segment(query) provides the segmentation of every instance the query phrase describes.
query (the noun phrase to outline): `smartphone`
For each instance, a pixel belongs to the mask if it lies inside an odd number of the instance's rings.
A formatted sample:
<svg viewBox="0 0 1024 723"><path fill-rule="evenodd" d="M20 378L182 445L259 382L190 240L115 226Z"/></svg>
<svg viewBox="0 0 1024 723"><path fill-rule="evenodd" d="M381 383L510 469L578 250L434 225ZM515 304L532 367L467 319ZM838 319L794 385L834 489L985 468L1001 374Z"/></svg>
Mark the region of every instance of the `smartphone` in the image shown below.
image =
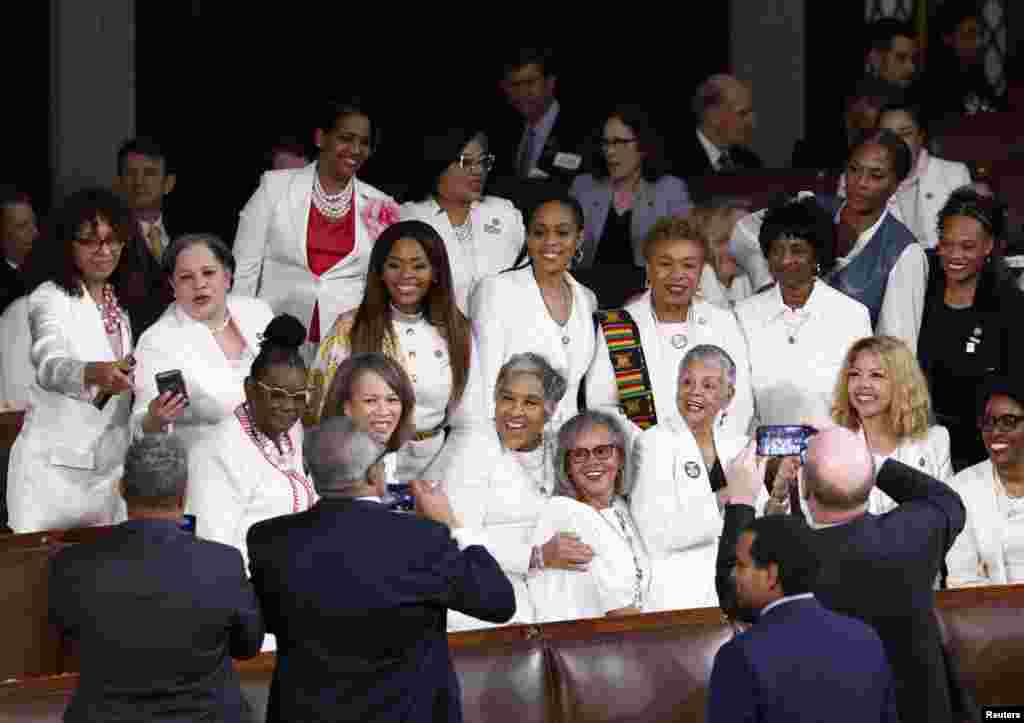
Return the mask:
<svg viewBox="0 0 1024 723"><path fill-rule="evenodd" d="M409 483L389 483L386 485L387 495L385 502L390 509L401 512L413 512L415 509L415 501Z"/></svg>
<svg viewBox="0 0 1024 723"><path fill-rule="evenodd" d="M179 524L180 529L194 536L196 533L196 516L192 514L185 514Z"/></svg>
<svg viewBox="0 0 1024 723"><path fill-rule="evenodd" d="M806 425L768 425L758 427L756 431L756 447L757 455L764 457L783 457L803 454L806 450L809 437L817 432L816 428Z"/></svg>
<svg viewBox="0 0 1024 723"><path fill-rule="evenodd" d="M188 403L188 396L183 375L181 370L170 370L156 374L155 378L158 390L158 394L162 395L168 391L183 395Z"/></svg>

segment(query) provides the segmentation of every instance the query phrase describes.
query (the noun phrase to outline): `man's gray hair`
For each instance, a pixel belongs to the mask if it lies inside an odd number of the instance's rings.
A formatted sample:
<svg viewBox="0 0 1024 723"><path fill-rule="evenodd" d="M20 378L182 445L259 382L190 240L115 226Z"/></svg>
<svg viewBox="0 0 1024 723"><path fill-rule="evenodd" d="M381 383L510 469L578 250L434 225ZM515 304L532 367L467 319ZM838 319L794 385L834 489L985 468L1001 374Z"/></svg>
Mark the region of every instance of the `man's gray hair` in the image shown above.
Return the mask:
<svg viewBox="0 0 1024 723"><path fill-rule="evenodd" d="M122 495L129 504L134 499L142 499L151 505L163 502L169 505L185 494L188 477L188 461L186 449L182 441L175 434L150 434L135 440L128 448L125 460L122 481Z"/></svg>
<svg viewBox="0 0 1024 723"><path fill-rule="evenodd" d="M718 366L722 371L723 381L727 382L730 387L735 388L737 373L736 364L730 355L723 349L715 345L702 344L694 347L685 354L678 367L677 378L682 375L683 371L693 362L709 363Z"/></svg>
<svg viewBox="0 0 1024 723"><path fill-rule="evenodd" d="M543 390L545 411L548 417L552 415L565 394L568 384L565 375L553 367L545 357L533 352L525 352L512 355L502 366L498 374L495 389L495 395L499 394L502 387L508 376L515 373L526 373L535 375L541 382Z"/></svg>
<svg viewBox="0 0 1024 723"><path fill-rule="evenodd" d="M369 469L380 460L386 449L364 431L358 429L350 418L345 416L334 416L326 419L318 426L308 431L304 443L304 458L318 493L351 494L366 482Z"/></svg>

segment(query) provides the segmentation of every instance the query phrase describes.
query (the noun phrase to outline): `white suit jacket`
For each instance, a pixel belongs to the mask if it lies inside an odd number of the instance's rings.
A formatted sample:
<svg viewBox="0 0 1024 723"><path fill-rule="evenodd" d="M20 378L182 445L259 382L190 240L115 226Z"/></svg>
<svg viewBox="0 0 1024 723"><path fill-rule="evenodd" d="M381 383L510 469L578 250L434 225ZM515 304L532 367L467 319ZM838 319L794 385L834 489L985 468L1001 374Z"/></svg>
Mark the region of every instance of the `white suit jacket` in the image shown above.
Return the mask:
<svg viewBox="0 0 1024 723"><path fill-rule="evenodd" d="M782 316L785 308L778 286L774 286L737 304L736 312L750 348L751 377L759 424L794 424L830 416L834 389L842 363L849 348L858 339L872 335L869 313L865 306L818 280L802 311L810 316L795 336L795 343L788 343L789 335Z"/></svg>
<svg viewBox="0 0 1024 723"><path fill-rule="evenodd" d="M235 409L246 399L236 371L225 357L208 327L192 319L176 304L172 304L158 321L143 334L136 349L135 400L132 415L132 427L135 435L142 435L141 424L151 401L158 396L155 374L179 368L182 372L190 402L183 414L173 425L173 431L178 434L189 448L223 419L233 414ZM259 350L260 338L273 316L269 306L261 300L230 295L227 301L228 308L246 343L249 365Z"/></svg>
<svg viewBox="0 0 1024 723"><path fill-rule="evenodd" d="M23 296L12 302L0 317L0 339L4 340L0 348L0 402L6 402L23 409L29 402L31 388L35 380L35 369L32 364L31 357L32 341L28 316L29 296Z"/></svg>
<svg viewBox="0 0 1024 723"><path fill-rule="evenodd" d="M694 300L691 308L694 321L687 333L688 345L676 354L670 354L666 344L659 336L651 307L651 293L648 291L625 307L637 325L650 375L659 423L670 418L682 421L677 407L678 365L686 351L699 344L713 344L725 350L732 357L737 369L735 396L727 409L725 425L729 433L737 436L746 434L753 412L753 397L751 386L747 344L733 313L701 300ZM598 330L596 351L592 368L587 378L586 399L589 407L602 407L607 411L619 410L619 398L611 361L603 334Z"/></svg>
<svg viewBox="0 0 1024 723"><path fill-rule="evenodd" d="M654 577L650 610L691 608L717 605L714 584L715 558L723 524L716 493L712 491L708 471L696 440L682 419L669 418L640 433L633 445L633 487L630 502L633 517L654 563ZM716 423L714 437L720 462L724 468L746 444L747 437L730 435Z"/></svg>
<svg viewBox="0 0 1024 723"><path fill-rule="evenodd" d="M74 298L51 282L43 283L27 299L32 340L31 357L36 379L30 390L30 407L11 453L8 482L9 526L17 532L23 532L114 523L123 519L124 510L117 488L129 439L128 426L130 395L125 393L111 398L101 411L92 404L98 389L84 386L84 368L91 361L116 361L98 307L87 293ZM129 317L121 315L121 345L126 354L133 349Z"/></svg>
<svg viewBox="0 0 1024 723"><path fill-rule="evenodd" d="M234 292L240 295L257 297L267 302L276 314L289 313L309 327L315 302L319 304L321 329L327 329L341 312L359 305L362 299L371 248L380 232L398 218L398 206L390 196L356 179L353 198L353 211L356 215L354 248L348 255L318 277L309 268L307 248L307 233L316 163L312 163L304 168L269 171L264 174L259 187L242 210L233 249L236 265Z"/></svg>
<svg viewBox="0 0 1024 723"><path fill-rule="evenodd" d="M921 245L927 248L934 248L938 241L937 221L939 213L953 191L972 182L970 172L965 164L929 155L925 172L916 183L905 189L901 187L890 199L888 205L893 214L908 227ZM839 180L838 195L845 196L845 173Z"/></svg>
<svg viewBox="0 0 1024 723"><path fill-rule="evenodd" d="M953 476L950 448L950 434L944 426L930 426L924 439L905 439L887 459L893 459L920 470L929 475L948 484ZM868 504L868 511L874 514L884 514L897 506L893 500L876 486L871 491Z"/></svg>
<svg viewBox="0 0 1024 723"><path fill-rule="evenodd" d="M947 583L950 588L980 585L999 585L1008 583L1004 552L1006 529L1009 522L999 508L996 485L1001 485L991 461L987 460L962 471L953 478L951 485L962 497L966 510L966 525L947 555L948 576Z"/></svg>
<svg viewBox="0 0 1024 723"><path fill-rule="evenodd" d="M493 418L495 385L501 366L515 353L534 352L543 356L567 377L568 388L551 421L555 430L578 411L577 398L580 385L594 358L595 340L593 313L597 308L596 298L592 291L579 283L569 273L564 274L573 292L573 310L565 328L560 328L551 320L530 266L483 279L471 300L471 314L478 347L489 418ZM570 345L562 344L563 335L570 337Z"/></svg>
<svg viewBox="0 0 1024 723"><path fill-rule="evenodd" d="M434 199L404 203L400 209L400 220L420 220L432 226L444 240L452 274L457 306L464 314L469 315L469 298L481 279L511 268L525 241L525 229L522 213L508 200L493 196L486 196L470 206L470 217L473 230L473 238L465 243L459 241L447 214Z"/></svg>

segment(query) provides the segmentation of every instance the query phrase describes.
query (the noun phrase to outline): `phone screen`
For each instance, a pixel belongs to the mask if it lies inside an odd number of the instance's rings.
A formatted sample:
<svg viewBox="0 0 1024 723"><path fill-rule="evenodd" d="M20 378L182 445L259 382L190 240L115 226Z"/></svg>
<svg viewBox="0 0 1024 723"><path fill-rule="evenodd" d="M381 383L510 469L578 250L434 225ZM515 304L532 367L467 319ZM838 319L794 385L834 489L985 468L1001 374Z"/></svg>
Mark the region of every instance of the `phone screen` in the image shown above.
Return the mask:
<svg viewBox="0 0 1024 723"><path fill-rule="evenodd" d="M806 451L808 438L816 432L815 428L804 425L768 425L757 428L756 435L757 455L765 457L780 457L801 455Z"/></svg>
<svg viewBox="0 0 1024 723"><path fill-rule="evenodd" d="M158 392L161 395L168 391L183 395L187 398L188 396L182 372L179 370L171 370L157 374L155 378Z"/></svg>
<svg viewBox="0 0 1024 723"><path fill-rule="evenodd" d="M413 512L415 508L415 501L412 494L410 483L389 483L386 485L387 493L387 497L384 502L392 509L403 512Z"/></svg>

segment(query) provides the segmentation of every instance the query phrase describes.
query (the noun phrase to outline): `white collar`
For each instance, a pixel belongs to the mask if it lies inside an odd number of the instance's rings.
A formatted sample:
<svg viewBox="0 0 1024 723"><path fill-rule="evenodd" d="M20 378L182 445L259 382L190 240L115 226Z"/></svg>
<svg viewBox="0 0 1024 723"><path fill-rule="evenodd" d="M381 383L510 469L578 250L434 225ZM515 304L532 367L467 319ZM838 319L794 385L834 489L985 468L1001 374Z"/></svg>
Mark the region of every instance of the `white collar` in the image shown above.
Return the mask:
<svg viewBox="0 0 1024 723"><path fill-rule="evenodd" d="M809 315L813 317L820 311L820 307L822 303L823 294L817 293L818 286L826 283L820 279L816 279L806 303L800 309L794 310L789 307L784 303L780 286L777 282L771 289L772 308L767 320L772 321L780 319L787 312Z"/></svg>
<svg viewBox="0 0 1024 723"><path fill-rule="evenodd" d="M378 503L382 503L381 497L377 496L362 496L353 498L358 501L368 501Z"/></svg>
<svg viewBox="0 0 1024 723"><path fill-rule="evenodd" d="M698 126L696 133L698 139L709 159L712 167L717 170L720 157L725 152L709 140Z"/></svg>
<svg viewBox="0 0 1024 723"><path fill-rule="evenodd" d="M8 258L5 257L5 260L10 267L14 270L18 270L19 266Z"/></svg>
<svg viewBox="0 0 1024 723"><path fill-rule="evenodd" d="M763 617L767 612L776 607L789 602L804 599L814 599L814 594L810 592L806 593L782 597L770 603L762 608L759 614L759 617Z"/></svg>
<svg viewBox="0 0 1024 723"><path fill-rule="evenodd" d="M434 215L440 215L446 213L445 209L441 206L435 196L431 196L428 203L433 204L433 208L432 211ZM470 203L470 209L471 211L480 205L481 201L479 200L475 200Z"/></svg>

